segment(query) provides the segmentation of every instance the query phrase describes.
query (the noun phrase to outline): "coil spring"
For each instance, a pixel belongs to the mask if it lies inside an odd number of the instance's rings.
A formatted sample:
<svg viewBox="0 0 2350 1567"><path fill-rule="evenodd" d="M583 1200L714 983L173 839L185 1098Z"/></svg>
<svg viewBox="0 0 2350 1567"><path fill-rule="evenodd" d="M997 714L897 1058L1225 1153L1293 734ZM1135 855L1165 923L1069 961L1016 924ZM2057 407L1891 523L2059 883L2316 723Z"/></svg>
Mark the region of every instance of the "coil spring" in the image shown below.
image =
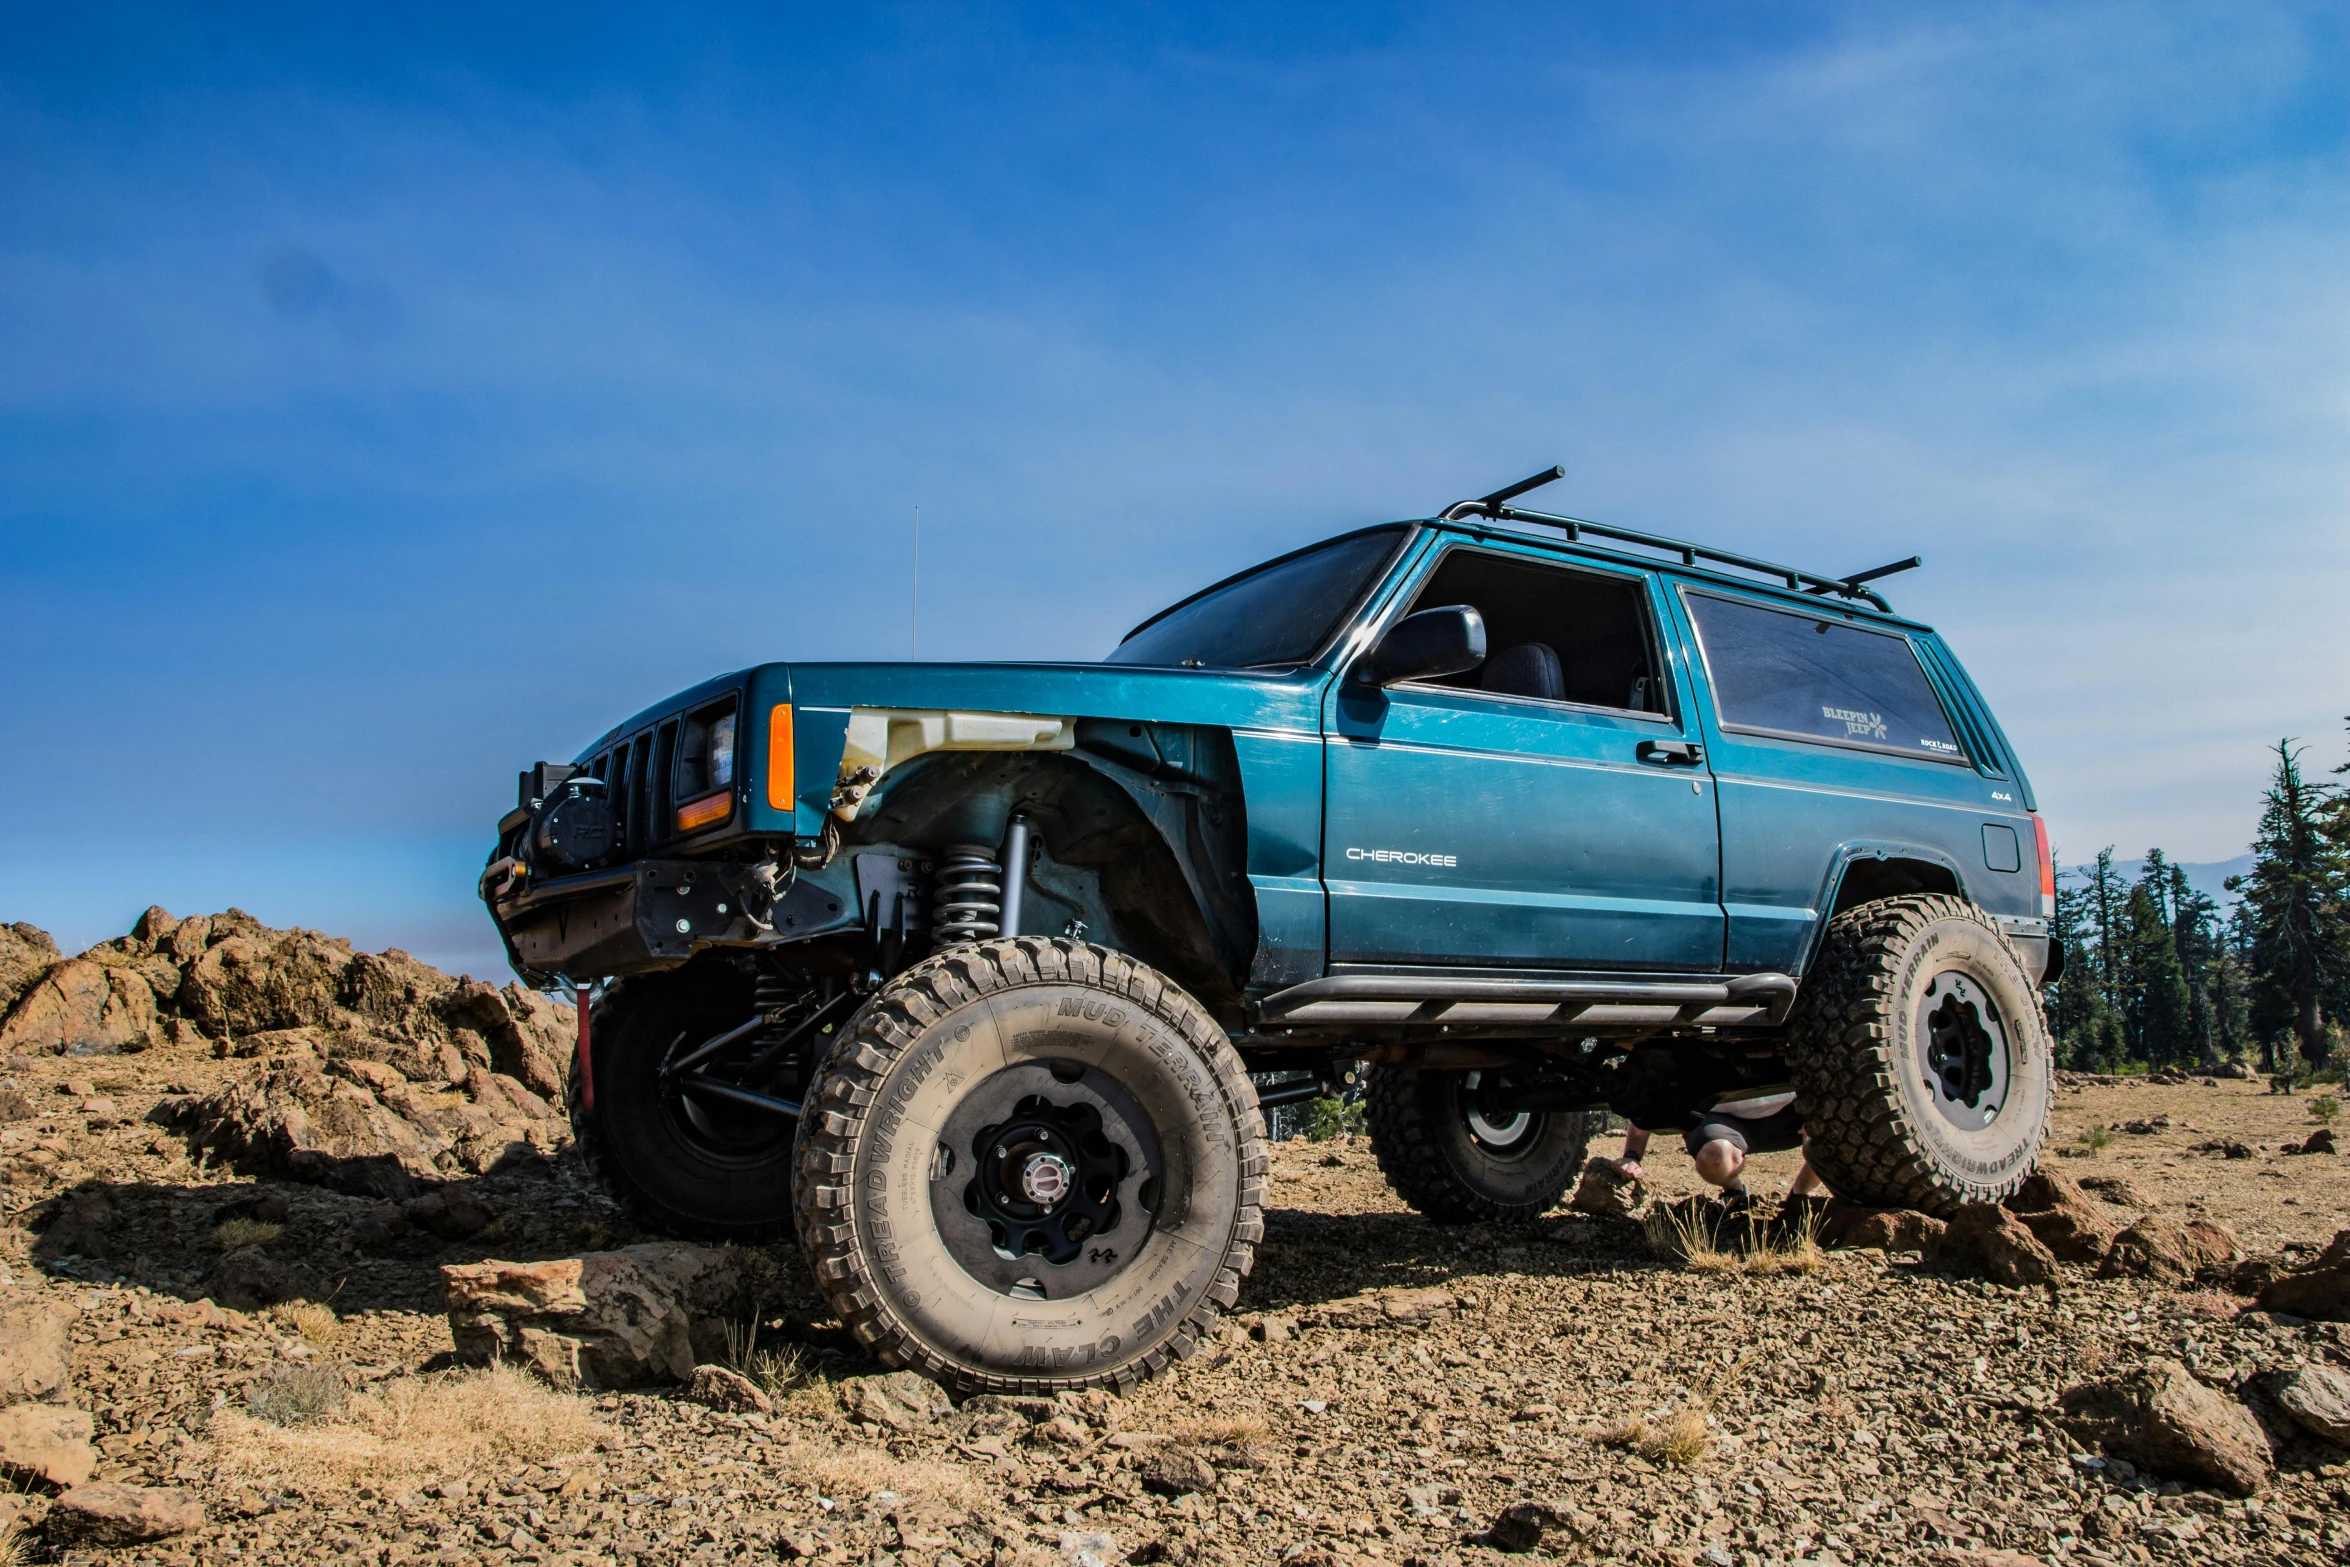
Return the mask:
<svg viewBox="0 0 2350 1567"><path fill-rule="evenodd" d="M935 877L932 916L932 938L938 946L989 939L999 934L1003 876L995 852L987 846L967 843L950 846L942 857Z"/></svg>

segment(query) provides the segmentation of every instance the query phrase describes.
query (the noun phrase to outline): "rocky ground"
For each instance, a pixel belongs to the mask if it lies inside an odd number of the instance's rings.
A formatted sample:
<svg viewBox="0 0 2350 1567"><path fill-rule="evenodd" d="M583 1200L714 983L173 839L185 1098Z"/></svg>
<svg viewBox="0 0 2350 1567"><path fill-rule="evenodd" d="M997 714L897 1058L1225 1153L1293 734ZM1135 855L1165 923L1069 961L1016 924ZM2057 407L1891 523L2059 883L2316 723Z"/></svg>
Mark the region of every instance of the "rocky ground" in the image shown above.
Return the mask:
<svg viewBox="0 0 2350 1567"><path fill-rule="evenodd" d="M633 1269L686 1301L714 1265L642 1243L568 1154L557 1112L566 1018L537 999L223 915L194 930L157 912L111 950L65 961L21 933L0 955L0 1289L0 1450L27 1559L332 1562L809 1559L919 1566L1498 1561L1506 1554L1729 1567L1824 1561L2331 1562L2350 1556L2350 1467L2277 1399L2350 1366L2344 1323L2260 1308L2250 1291L2328 1274L2321 1252L2350 1219L2350 1176L2336 1155L2285 1153L2316 1129L2308 1101L2244 1081L2067 1085L2052 1146L2064 1211L2014 1216L2056 1256L2045 1283L1996 1285L1967 1248L1667 1260L1634 1218L1560 1212L1527 1229L1438 1229L1400 1208L1361 1139L1278 1147L1266 1240L1239 1313L1209 1350L1130 1396L965 1402L882 1377L824 1315L788 1252L722 1258L733 1308L710 1296L672 1367L730 1355L762 1381L562 1394L521 1370L465 1367L444 1301L444 1266L474 1302L508 1290L505 1312L459 1312L461 1330L523 1348L533 1318L511 1299ZM2235 1249L2139 1277L2127 1237L2204 1237L2223 1226ZM2148 1460L2141 1429L2169 1421L2209 1438ZM1696 1190L1682 1160L1653 1157L1659 1207ZM1791 1174L1784 1156L1756 1161L1759 1191Z"/></svg>

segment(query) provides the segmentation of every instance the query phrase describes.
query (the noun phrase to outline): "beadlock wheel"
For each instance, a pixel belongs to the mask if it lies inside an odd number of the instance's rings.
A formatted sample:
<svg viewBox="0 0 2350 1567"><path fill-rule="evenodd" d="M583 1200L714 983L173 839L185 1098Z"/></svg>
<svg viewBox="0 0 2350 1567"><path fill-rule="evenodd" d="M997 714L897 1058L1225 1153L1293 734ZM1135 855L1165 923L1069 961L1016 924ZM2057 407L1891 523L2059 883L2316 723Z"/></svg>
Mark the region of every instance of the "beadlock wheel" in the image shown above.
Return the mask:
<svg viewBox="0 0 2350 1567"><path fill-rule="evenodd" d="M1945 894L1880 900L1848 910L1832 923L1789 1022L1789 1054L1812 1165L1835 1193L1859 1203L1947 1214L1965 1203L1998 1201L2016 1190L2031 1171L2044 1139L2053 1095L2053 1058L2043 1013L2020 959L1996 924L1972 904Z"/></svg>
<svg viewBox="0 0 2350 1567"><path fill-rule="evenodd" d="M1490 1071L1417 1071L1373 1067L1365 1092L1373 1151L1392 1189L1411 1207L1438 1222L1521 1221L1537 1217L1555 1205L1580 1172L1590 1140L1604 1120L1599 1112L1524 1111L1512 1107L1507 1075Z"/></svg>
<svg viewBox="0 0 2350 1567"><path fill-rule="evenodd" d="M1072 941L1022 938L958 945L907 970L874 995L842 1031L808 1096L799 1134L798 1228L819 1286L854 1333L881 1358L965 1390L1032 1391L1131 1384L1190 1354L1237 1293L1259 1240L1266 1155L1254 1091L1229 1041L1196 1003L1162 976L1123 955Z"/></svg>

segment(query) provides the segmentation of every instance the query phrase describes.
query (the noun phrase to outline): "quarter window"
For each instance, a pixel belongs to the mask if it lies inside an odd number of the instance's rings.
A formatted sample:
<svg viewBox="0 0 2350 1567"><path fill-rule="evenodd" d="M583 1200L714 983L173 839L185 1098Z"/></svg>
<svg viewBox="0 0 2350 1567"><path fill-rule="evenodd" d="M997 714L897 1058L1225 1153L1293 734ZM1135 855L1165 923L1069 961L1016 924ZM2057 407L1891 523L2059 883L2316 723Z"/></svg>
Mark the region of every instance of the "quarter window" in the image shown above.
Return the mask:
<svg viewBox="0 0 2350 1567"><path fill-rule="evenodd" d="M1760 731L1954 762L1967 761L1966 753L1908 638L1900 634L1693 591L1686 598L1698 630L1721 721L1726 728Z"/></svg>

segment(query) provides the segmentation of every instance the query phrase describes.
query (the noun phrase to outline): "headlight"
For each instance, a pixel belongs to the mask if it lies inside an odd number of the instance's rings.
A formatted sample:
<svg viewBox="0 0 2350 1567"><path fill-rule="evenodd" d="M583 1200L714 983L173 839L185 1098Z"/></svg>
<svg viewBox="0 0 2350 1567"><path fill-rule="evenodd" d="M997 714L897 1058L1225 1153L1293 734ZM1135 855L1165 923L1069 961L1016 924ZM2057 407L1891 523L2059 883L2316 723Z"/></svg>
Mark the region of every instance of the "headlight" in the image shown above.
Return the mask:
<svg viewBox="0 0 2350 1567"><path fill-rule="evenodd" d="M675 827L681 833L694 832L724 821L732 814L737 712L735 702L731 699L688 715L680 739L674 797L680 802L675 812Z"/></svg>

